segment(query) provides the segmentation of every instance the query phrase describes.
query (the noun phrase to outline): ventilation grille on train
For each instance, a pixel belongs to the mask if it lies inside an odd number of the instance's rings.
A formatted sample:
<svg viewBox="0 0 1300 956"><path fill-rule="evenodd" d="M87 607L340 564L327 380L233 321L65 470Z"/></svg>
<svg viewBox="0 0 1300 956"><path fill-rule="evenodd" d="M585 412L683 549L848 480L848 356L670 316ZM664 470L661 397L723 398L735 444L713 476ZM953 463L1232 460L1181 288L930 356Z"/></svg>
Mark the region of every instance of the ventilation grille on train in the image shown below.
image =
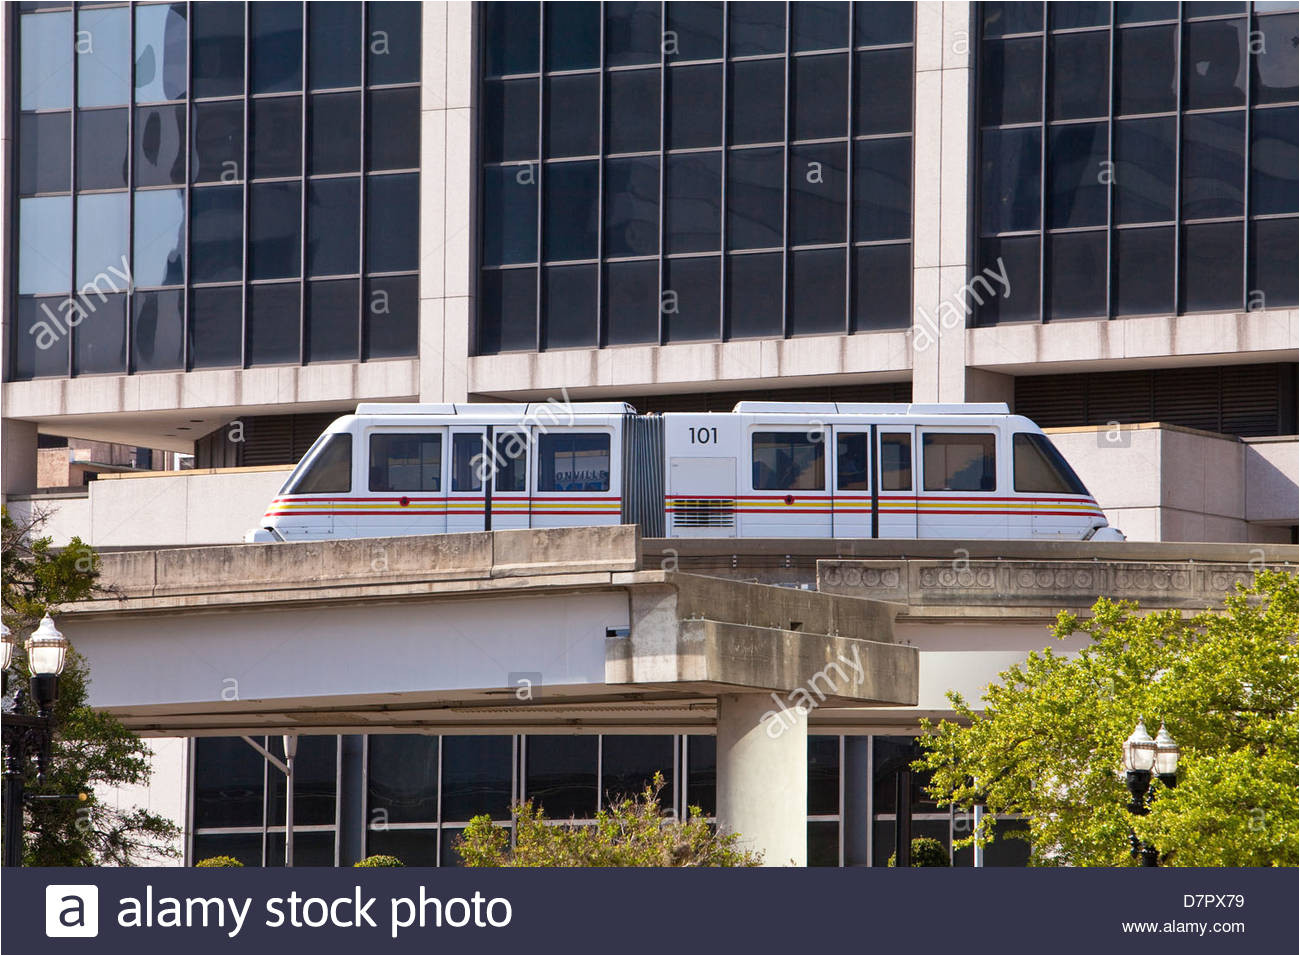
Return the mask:
<svg viewBox="0 0 1300 956"><path fill-rule="evenodd" d="M675 528L700 528L707 527L730 528L735 526L735 499L686 499L676 499L673 506L673 520Z"/></svg>

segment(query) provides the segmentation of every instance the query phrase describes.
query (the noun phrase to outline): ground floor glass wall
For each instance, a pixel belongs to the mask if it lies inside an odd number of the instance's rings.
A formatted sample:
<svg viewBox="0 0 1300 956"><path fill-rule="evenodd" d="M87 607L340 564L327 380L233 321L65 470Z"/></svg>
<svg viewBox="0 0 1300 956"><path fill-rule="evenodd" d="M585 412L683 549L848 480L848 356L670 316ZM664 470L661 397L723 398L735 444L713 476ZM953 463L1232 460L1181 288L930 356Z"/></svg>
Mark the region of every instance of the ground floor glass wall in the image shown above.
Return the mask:
<svg viewBox="0 0 1300 956"><path fill-rule="evenodd" d="M295 767L295 865L347 865L368 854L391 854L410 866L458 866L455 840L473 816L486 813L508 826L511 802L531 798L542 805L550 819L588 821L614 796L640 791L656 771L665 777L660 799L666 813L680 816L696 805L711 818L716 811L716 744L712 735L456 735L376 734L300 737ZM914 754L911 737L859 735L810 735L808 753L808 863L815 866L887 865L894 849L898 773ZM241 737L197 738L192 749L188 862L220 854L234 856L246 865L284 865L285 778ZM951 848L973 825L969 815L938 807L924 791L924 775L911 774L909 797L913 837L935 837L949 850L954 866L974 865L973 850ZM985 850L983 865L1025 865L1028 854L1025 842L1004 838ZM278 757L284 752L280 736L257 739ZM1017 829L1011 820L1002 829Z"/></svg>

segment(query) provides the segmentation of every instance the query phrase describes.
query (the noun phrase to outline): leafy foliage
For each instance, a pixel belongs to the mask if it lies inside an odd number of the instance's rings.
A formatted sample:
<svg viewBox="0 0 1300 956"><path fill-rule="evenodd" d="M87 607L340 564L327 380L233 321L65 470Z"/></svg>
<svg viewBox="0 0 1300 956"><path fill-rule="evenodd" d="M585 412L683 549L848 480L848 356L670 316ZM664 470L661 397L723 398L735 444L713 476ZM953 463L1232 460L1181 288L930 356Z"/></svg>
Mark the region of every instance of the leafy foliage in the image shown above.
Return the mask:
<svg viewBox="0 0 1300 956"><path fill-rule="evenodd" d="M28 792L56 795L86 794L82 801L39 801L25 806L24 866L128 865L178 854L173 843L181 831L166 817L138 808L124 809L95 800L95 788L148 784L151 752L143 741L113 717L86 706L89 675L85 660L72 648L68 652L55 711L56 730L44 786L38 786L34 770L29 767ZM47 610L57 613L58 605L83 600L106 589L99 587L100 556L76 537L64 548L54 548L49 537L38 534L47 516L39 511L27 519L14 520L5 508L0 516L3 562L2 604L4 620L19 641L25 640ZM24 658L11 665L10 692L30 679Z"/></svg>
<svg viewBox="0 0 1300 956"><path fill-rule="evenodd" d="M947 867L951 866L948 852L943 843L932 837L916 837L911 840L911 867ZM896 859L897 853L890 855L887 866L894 868L897 864Z"/></svg>
<svg viewBox="0 0 1300 956"><path fill-rule="evenodd" d="M195 866L201 868L224 868L243 867L243 863L233 857L225 855L217 855L197 862Z"/></svg>
<svg viewBox="0 0 1300 956"><path fill-rule="evenodd" d="M373 854L353 864L354 868L381 868L404 867L404 863L401 860L394 856L382 854Z"/></svg>
<svg viewBox="0 0 1300 956"><path fill-rule="evenodd" d="M739 848L739 834L721 834L709 825L698 807L690 807L687 821L664 819L658 797L666 781L658 772L639 796L614 798L607 809L600 810L593 825L550 824L541 808L528 801L511 809L516 845L511 849L508 829L495 825L488 814L473 818L458 840L457 849L467 867L752 867L761 865L761 855Z"/></svg>
<svg viewBox="0 0 1300 956"><path fill-rule="evenodd" d="M925 754L916 766L934 771L928 790L939 801L964 807L983 802L991 813L1025 815L1035 865L1135 866L1129 852L1129 832L1159 849L1164 864L1186 866L1296 866L1300 861L1296 829L1297 801L1297 580L1285 572L1259 571L1251 585L1226 596L1224 609L1185 618L1176 610L1140 614L1136 603L1099 599L1087 621L1062 612L1051 631L1060 640L1081 632L1091 641L1077 656L1058 654L1047 648L1008 670L984 693L982 712L950 693L959 720L923 724ZM1140 717L1165 723L1183 751L1175 789L1158 783L1149 815L1135 818L1125 808L1129 798L1121 771L1121 747ZM961 846L991 838L984 826Z"/></svg>

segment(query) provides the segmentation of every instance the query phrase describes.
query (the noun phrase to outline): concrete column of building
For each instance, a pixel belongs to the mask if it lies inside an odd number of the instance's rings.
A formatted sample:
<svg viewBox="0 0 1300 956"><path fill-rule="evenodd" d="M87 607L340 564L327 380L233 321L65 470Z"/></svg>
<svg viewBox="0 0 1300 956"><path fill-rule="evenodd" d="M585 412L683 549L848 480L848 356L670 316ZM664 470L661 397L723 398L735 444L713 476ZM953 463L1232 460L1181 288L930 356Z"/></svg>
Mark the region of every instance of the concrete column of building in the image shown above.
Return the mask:
<svg viewBox="0 0 1300 956"><path fill-rule="evenodd" d="M473 24L473 4L458 2L424 2L422 59L419 317L420 399L427 402L466 401L468 393L468 363L475 291L476 258L472 225L475 189L474 134L475 46Z"/></svg>
<svg viewBox="0 0 1300 956"><path fill-rule="evenodd" d="M763 851L765 866L806 866L807 857L807 714L799 709L777 707L771 695L766 693L724 694L718 698L717 735L717 818L720 826L739 834L747 848Z"/></svg>
<svg viewBox="0 0 1300 956"><path fill-rule="evenodd" d="M0 420L0 492L5 496L33 491L37 488L37 424L30 422L6 418Z"/></svg>
<svg viewBox="0 0 1300 956"><path fill-rule="evenodd" d="M975 256L971 244L971 130L974 88L974 4L969 2L917 3L915 49L913 270L914 299L912 339L913 401L923 402L958 402L966 400L966 320L972 304L965 290Z"/></svg>

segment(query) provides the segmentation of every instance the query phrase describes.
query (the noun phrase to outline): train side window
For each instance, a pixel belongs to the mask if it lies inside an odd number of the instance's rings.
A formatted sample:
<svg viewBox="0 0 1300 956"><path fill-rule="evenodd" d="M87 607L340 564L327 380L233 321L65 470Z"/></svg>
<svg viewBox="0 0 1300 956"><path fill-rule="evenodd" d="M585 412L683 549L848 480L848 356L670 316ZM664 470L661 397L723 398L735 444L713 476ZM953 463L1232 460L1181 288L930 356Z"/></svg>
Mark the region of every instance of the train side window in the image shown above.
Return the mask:
<svg viewBox="0 0 1300 956"><path fill-rule="evenodd" d="M838 433L836 455L837 481L837 491L869 491L868 476L868 433Z"/></svg>
<svg viewBox="0 0 1300 956"><path fill-rule="evenodd" d="M883 433L880 438L880 488L886 491L910 491L912 487L912 442L910 433Z"/></svg>
<svg viewBox="0 0 1300 956"><path fill-rule="evenodd" d="M496 452L494 466L494 489L500 492L522 492L526 490L528 436L523 433L503 433L495 436Z"/></svg>
<svg viewBox="0 0 1300 956"><path fill-rule="evenodd" d="M441 485L442 442L440 433L415 434L381 433L370 436L369 486L371 491L397 492L402 491L439 492Z"/></svg>
<svg viewBox="0 0 1300 956"><path fill-rule="evenodd" d="M304 472L289 493L294 494L343 494L351 492L352 476L352 435L345 433L331 435L319 453Z"/></svg>
<svg viewBox="0 0 1300 956"><path fill-rule="evenodd" d="M537 491L542 492L607 492L610 487L610 436L606 433L564 433L541 435L538 444L538 476Z"/></svg>
<svg viewBox="0 0 1300 956"><path fill-rule="evenodd" d="M480 491L482 487L482 479L486 463L483 453L484 445L483 435L477 433L453 433L452 438L452 492Z"/></svg>
<svg viewBox="0 0 1300 956"><path fill-rule="evenodd" d="M753 489L758 490L825 490L824 440L820 433L804 431L788 432L756 432L752 434Z"/></svg>
<svg viewBox="0 0 1300 956"><path fill-rule="evenodd" d="M1014 488L1018 492L1087 495L1088 491L1069 464L1045 435L1034 433L1016 433L1013 437Z"/></svg>
<svg viewBox="0 0 1300 956"><path fill-rule="evenodd" d="M987 492L996 490L995 434L974 433L927 433L922 436L922 450L924 485L925 491L968 491Z"/></svg>

